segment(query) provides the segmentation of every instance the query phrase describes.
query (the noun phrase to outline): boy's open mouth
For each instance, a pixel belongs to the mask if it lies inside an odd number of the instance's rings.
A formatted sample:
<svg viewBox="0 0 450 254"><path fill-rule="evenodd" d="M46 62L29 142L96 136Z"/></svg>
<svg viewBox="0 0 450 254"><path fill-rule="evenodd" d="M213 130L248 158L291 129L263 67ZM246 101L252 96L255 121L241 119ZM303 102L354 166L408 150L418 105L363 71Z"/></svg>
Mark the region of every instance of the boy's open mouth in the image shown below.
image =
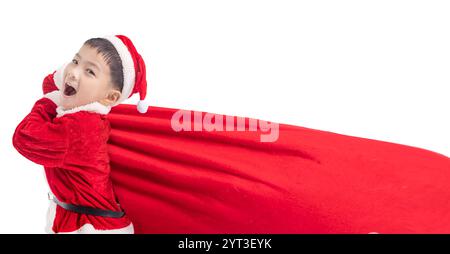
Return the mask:
<svg viewBox="0 0 450 254"><path fill-rule="evenodd" d="M64 86L64 95L68 96L72 96L76 94L77 92L75 88L68 83L66 82Z"/></svg>

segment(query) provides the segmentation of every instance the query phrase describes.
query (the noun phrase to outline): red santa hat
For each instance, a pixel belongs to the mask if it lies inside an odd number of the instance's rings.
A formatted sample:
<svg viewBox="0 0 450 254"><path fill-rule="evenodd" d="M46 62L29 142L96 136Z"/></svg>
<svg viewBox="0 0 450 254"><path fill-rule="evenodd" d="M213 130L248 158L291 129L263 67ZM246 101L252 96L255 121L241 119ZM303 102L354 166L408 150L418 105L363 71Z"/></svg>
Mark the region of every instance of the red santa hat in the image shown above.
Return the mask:
<svg viewBox="0 0 450 254"><path fill-rule="evenodd" d="M137 108L140 113L146 113L148 108L148 104L145 100L147 90L146 71L146 67L143 58L137 51L130 39L123 35L117 35L113 36L104 36L103 39L105 39L112 43L121 58L123 70L123 86L121 96L117 102L113 106L119 104L130 97L135 93L139 93L140 99L137 105ZM64 63L54 74L55 85L61 90L63 86L64 71L68 63Z"/></svg>
<svg viewBox="0 0 450 254"><path fill-rule="evenodd" d="M115 105L120 103L130 97L135 93L139 93L140 99L137 105L137 108L140 113L145 113L148 108L148 104L145 100L147 89L146 73L146 69L144 61L141 55L137 51L131 40L127 37L123 35L117 35L113 36L108 36L102 37L112 43L117 51L121 59L123 68L123 87L121 96Z"/></svg>

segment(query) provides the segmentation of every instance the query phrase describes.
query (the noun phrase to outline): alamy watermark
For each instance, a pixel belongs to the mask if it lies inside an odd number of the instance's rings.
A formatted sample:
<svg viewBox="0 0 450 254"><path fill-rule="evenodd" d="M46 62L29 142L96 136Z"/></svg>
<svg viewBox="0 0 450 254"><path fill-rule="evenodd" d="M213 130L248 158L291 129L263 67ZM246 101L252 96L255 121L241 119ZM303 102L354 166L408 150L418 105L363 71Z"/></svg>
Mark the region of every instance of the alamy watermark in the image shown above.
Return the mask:
<svg viewBox="0 0 450 254"><path fill-rule="evenodd" d="M182 110L178 110L172 115L171 124L172 129L177 132L182 131L258 131L258 126L261 132L260 139L261 142L274 142L278 140L279 134L279 124L271 122L256 119L248 118L248 130L246 130L246 118L242 117L228 116L217 114L205 113L203 117L203 113L198 111ZM235 123L235 117L236 119L236 126ZM192 124L192 118L194 119ZM223 127L225 122L225 128Z"/></svg>

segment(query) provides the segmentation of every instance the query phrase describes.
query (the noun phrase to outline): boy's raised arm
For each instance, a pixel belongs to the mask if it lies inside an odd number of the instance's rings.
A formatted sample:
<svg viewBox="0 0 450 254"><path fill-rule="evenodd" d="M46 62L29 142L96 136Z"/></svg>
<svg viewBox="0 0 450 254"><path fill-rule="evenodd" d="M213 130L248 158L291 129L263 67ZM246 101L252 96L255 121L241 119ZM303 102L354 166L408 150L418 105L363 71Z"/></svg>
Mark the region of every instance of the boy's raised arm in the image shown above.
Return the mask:
<svg viewBox="0 0 450 254"><path fill-rule="evenodd" d="M64 70L68 63L65 63L58 69L53 72L54 73L49 74L44 78L42 86L43 94L46 94L57 90L61 90L62 85L64 77Z"/></svg>
<svg viewBox="0 0 450 254"><path fill-rule="evenodd" d="M58 90L58 89L55 84L54 79L54 75L56 72L56 71L50 74L49 74L44 78L42 86L43 94L45 94Z"/></svg>
<svg viewBox="0 0 450 254"><path fill-rule="evenodd" d="M49 167L57 167L62 165L65 153L68 146L68 141L66 133L65 121L53 121L56 115L57 100L59 91L54 91L47 94L35 103L31 111L17 126L13 136L13 144L18 152L28 159L38 164Z"/></svg>

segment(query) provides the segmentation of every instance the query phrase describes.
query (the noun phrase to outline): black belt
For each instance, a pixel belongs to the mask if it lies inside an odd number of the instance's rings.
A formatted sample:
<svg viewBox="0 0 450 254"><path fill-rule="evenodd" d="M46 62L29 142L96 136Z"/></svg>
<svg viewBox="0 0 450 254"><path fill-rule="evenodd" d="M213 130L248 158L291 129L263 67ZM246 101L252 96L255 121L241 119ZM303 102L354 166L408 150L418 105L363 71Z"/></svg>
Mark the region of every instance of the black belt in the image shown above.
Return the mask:
<svg viewBox="0 0 450 254"><path fill-rule="evenodd" d="M58 205L67 210L78 213L92 215L105 217L118 218L122 217L125 213L122 211L117 211L105 210L91 207L76 205L70 204L60 201L53 195L49 193L48 196L50 200L52 200Z"/></svg>

